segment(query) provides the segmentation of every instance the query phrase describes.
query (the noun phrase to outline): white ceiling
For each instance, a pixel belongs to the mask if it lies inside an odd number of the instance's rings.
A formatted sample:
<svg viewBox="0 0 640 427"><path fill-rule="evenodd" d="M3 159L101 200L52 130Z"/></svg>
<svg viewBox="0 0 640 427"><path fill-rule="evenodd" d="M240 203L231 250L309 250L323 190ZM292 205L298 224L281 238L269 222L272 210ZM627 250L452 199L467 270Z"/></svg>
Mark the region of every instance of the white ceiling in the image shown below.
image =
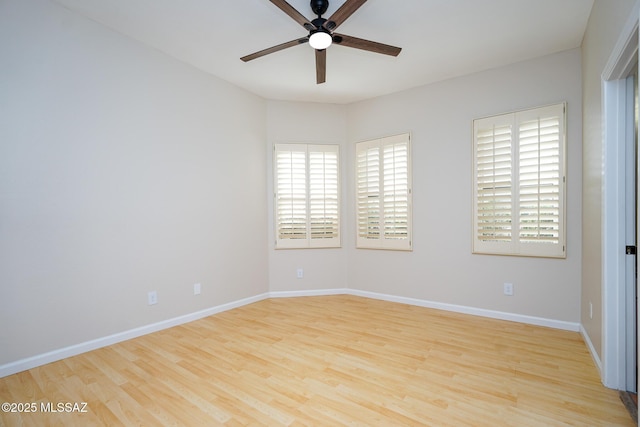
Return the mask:
<svg viewBox="0 0 640 427"><path fill-rule="evenodd" d="M305 29L267 0L54 0L64 6L119 32L254 93L269 99L338 103L348 103L541 56L580 46L594 0L370 0L342 24L336 32L402 47L402 51L397 58L335 45L327 49L327 83L316 85L314 51L307 45L297 46L245 63L239 57L307 35ZM290 4L309 19L314 19L308 0L289 0ZM345 0L331 1L325 17L329 17Z"/></svg>

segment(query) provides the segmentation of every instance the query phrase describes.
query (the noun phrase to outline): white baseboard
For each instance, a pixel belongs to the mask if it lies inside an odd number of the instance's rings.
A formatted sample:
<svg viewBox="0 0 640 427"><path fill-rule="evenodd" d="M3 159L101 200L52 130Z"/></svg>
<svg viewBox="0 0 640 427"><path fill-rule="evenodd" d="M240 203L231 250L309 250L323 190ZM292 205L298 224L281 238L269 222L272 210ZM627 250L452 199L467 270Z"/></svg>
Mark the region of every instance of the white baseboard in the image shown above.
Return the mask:
<svg viewBox="0 0 640 427"><path fill-rule="evenodd" d="M580 325L580 332L585 342L595 364L601 378L603 378L603 369L602 362L588 334L582 325Z"/></svg>
<svg viewBox="0 0 640 427"><path fill-rule="evenodd" d="M12 362L0 366L0 378L46 364L130 339L200 319L218 313L270 298L281 298L346 294L442 310L523 323L577 332L581 331L600 371L601 363L588 337L579 323L568 322L516 314L423 300L345 288L340 289L327 289L299 291L277 291L265 293L213 307L207 309L159 322L55 350L42 354Z"/></svg>
<svg viewBox="0 0 640 427"><path fill-rule="evenodd" d="M286 298L293 297L316 296L337 295L346 294L350 294L351 290L346 288L339 289L326 289L314 290L292 291L279 291L269 292L269 298Z"/></svg>
<svg viewBox="0 0 640 427"><path fill-rule="evenodd" d="M424 307L484 317L510 321L576 332L580 331L580 324L577 323L510 313L483 309L465 306L436 302L412 298L389 295L352 289L348 289L346 292L352 295L366 297Z"/></svg>
<svg viewBox="0 0 640 427"><path fill-rule="evenodd" d="M60 360L69 357L121 342L144 335L173 327L200 319L218 313L229 310L269 298L269 293L262 294L213 307L192 313L110 335L52 351L6 364L0 366L0 378Z"/></svg>

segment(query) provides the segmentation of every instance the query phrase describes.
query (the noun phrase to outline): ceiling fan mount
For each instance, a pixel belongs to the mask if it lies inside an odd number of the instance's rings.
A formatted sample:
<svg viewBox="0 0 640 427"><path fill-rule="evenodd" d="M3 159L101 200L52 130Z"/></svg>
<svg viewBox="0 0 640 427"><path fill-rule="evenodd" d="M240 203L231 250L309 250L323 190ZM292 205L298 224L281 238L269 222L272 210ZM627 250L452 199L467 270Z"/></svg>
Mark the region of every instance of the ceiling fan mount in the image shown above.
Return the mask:
<svg viewBox="0 0 640 427"><path fill-rule="evenodd" d="M319 17L325 13L328 8L329 4L328 0L311 0L310 4L311 6L312 11Z"/></svg>
<svg viewBox="0 0 640 427"><path fill-rule="evenodd" d="M308 36L289 41L254 53L240 58L245 62L291 47L308 43L315 49L316 65L316 82L320 84L326 82L326 48L333 43L347 47L360 49L382 54L396 56L400 53L401 48L351 36L334 33L335 29L340 25L368 0L346 0L327 20L321 16L328 10L329 0L311 0L310 4L312 12L318 17L310 21L294 8L286 0L269 0L276 6L310 32Z"/></svg>

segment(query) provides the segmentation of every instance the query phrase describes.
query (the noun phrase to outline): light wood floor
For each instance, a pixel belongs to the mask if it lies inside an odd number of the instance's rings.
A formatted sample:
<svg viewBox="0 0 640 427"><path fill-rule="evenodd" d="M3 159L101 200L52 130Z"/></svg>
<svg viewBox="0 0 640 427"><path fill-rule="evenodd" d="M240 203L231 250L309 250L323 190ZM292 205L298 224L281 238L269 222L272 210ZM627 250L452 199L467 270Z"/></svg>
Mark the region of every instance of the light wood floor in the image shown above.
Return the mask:
<svg viewBox="0 0 640 427"><path fill-rule="evenodd" d="M634 425L615 391L604 388L580 334L351 296L326 296L267 300L0 379L0 402L37 402L39 413L0 413L0 423L7 426L174 425L199 426L228 425L319 426L354 425L379 426L630 426ZM41 413L39 403L87 402L87 413Z"/></svg>

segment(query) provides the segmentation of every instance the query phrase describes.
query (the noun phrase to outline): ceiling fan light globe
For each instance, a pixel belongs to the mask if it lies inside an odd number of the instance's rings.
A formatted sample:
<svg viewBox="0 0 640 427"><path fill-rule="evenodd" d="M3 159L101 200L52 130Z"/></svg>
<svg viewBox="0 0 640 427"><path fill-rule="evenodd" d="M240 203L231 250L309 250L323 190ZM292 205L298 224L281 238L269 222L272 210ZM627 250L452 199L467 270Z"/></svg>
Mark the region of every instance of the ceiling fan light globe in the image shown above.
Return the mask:
<svg viewBox="0 0 640 427"><path fill-rule="evenodd" d="M312 34L309 38L309 45L313 48L317 50L322 50L328 48L332 43L332 36L324 31L319 31Z"/></svg>

